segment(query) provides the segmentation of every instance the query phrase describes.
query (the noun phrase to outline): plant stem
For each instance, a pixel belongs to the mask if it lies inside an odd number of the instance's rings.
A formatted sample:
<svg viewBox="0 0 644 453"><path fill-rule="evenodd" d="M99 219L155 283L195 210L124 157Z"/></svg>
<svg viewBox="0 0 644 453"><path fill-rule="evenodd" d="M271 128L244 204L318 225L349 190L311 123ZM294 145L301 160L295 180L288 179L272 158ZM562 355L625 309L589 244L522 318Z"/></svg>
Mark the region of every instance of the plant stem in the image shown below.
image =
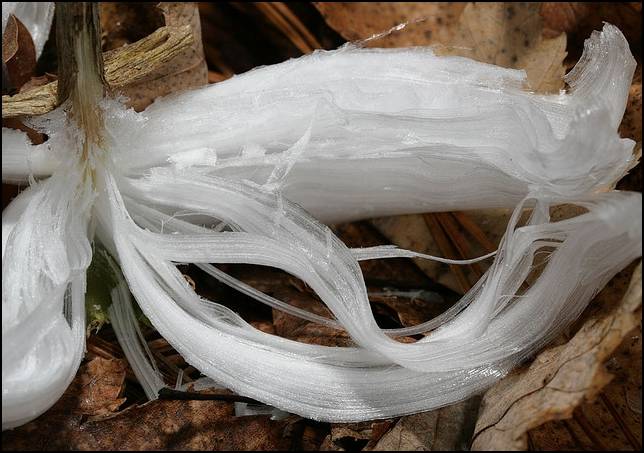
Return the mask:
<svg viewBox="0 0 644 453"><path fill-rule="evenodd" d="M58 86L57 93L59 105L70 100L69 113L84 133L82 157L86 161L91 148L95 145L101 148L104 125L102 112L98 105L105 93L106 89L100 40L100 25L97 2L56 2L56 33L58 57Z"/></svg>

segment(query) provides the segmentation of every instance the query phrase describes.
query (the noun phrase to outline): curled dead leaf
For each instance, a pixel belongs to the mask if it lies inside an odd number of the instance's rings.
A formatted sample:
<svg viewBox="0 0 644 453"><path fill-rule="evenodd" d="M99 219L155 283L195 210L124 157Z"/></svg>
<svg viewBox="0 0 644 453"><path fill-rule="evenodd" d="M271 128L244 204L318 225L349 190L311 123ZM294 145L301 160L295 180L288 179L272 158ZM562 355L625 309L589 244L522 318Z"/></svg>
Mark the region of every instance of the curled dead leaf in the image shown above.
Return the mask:
<svg viewBox="0 0 644 453"><path fill-rule="evenodd" d="M603 389L599 397L594 401L586 403L576 408L571 419L550 421L527 433L530 450L636 450L641 450L641 417L642 336L641 325L634 331L625 337L620 347L606 363L607 370L616 377Z"/></svg>
<svg viewBox="0 0 644 453"><path fill-rule="evenodd" d="M6 66L7 71L10 81L14 86L19 88L31 78L34 74L36 66L36 53L34 44L31 36L28 30L18 18L12 14L8 18L3 37L2 54L3 62Z"/></svg>
<svg viewBox="0 0 644 453"><path fill-rule="evenodd" d="M640 262L620 303L612 303L624 289L614 284L606 287L595 301L601 309L598 313L592 314L568 343L542 351L529 368L515 372L501 381L486 393L475 431L472 450L522 450L528 447L528 431L549 421L571 418L576 407L587 401L595 399L601 390L612 378L604 363L622 342L623 338L637 327L641 319L642 282Z"/></svg>

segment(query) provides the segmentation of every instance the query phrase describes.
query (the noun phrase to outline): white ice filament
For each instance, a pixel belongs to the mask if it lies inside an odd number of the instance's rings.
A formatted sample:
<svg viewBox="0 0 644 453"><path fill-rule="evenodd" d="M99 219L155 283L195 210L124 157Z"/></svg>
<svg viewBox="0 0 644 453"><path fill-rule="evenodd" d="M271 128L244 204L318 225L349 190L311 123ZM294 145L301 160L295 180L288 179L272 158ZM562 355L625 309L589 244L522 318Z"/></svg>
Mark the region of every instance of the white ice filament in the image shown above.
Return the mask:
<svg viewBox="0 0 644 453"><path fill-rule="evenodd" d="M609 24L588 39L582 60L567 77L570 92L547 97L524 91L525 73L454 57L437 57L428 49L342 49L314 54L256 70L204 88L160 99L139 114L110 99L103 102L106 144L100 158L78 163L76 131L65 125L63 112L57 110L33 123L50 137L46 145L30 146L24 133L3 128L3 181L40 180L14 200L3 213L3 430L29 421L51 407L71 381L83 355L85 272L91 259L90 241L97 238L120 264L124 278L113 292L112 322L129 360L150 399L163 385L138 333L126 283L148 319L186 361L216 382L246 396L302 416L336 422L382 418L428 410L456 402L488 388L520 362L539 350L579 316L594 295L622 268L641 255L641 194L610 191L618 179L635 164L632 141L620 138L617 129L623 114L635 63L621 32ZM323 223L405 213L483 208L489 206L515 209L497 253L459 262L493 261L481 280L451 309L422 325L392 330L380 329L374 319L358 260L391 257L418 257L456 262L387 246L353 250L346 247ZM325 347L296 342L258 331L228 307L196 295L176 266L192 262L216 278L273 307L348 332L353 347ZM216 263L248 263L279 268L307 282L334 316L326 319L270 297L216 269ZM566 202L586 208L586 214L551 223L549 207ZM540 275L526 284L537 257L545 255ZM395 336L425 334L415 343L400 343ZM533 208L529 223L518 226L522 208Z"/></svg>

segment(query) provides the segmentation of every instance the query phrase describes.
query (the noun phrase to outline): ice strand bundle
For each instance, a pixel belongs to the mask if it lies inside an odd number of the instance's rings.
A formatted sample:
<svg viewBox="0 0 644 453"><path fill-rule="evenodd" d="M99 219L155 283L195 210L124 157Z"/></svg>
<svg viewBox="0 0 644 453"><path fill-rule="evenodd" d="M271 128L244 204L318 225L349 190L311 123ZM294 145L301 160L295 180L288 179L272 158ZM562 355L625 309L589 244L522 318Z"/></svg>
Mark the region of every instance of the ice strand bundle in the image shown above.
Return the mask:
<svg viewBox="0 0 644 453"><path fill-rule="evenodd" d="M80 180L78 168L72 168L58 173L47 180L24 191L3 211L2 222L3 243L2 248L3 271L2 278L2 429L18 426L38 416L56 402L74 377L85 351L85 272L91 260L91 250L88 235L89 213L93 196Z"/></svg>
<svg viewBox="0 0 644 453"><path fill-rule="evenodd" d="M623 35L608 24L602 33L595 33L587 43L583 59L567 78L573 88L570 94L539 96L520 89L526 81L523 71L504 69L459 57L436 57L430 49L364 49L346 48L330 52L322 51L277 65L261 68L209 87L158 100L142 114L113 117L115 157L123 171L137 174L154 165L172 165L179 168L198 167L227 178L244 179L281 187L288 198L300 204L322 221L419 211L498 206L512 207L532 188L566 196L605 187L620 176L631 164L632 140L620 140L615 131L623 113L635 64ZM23 146L14 137L7 163L3 165L3 179L20 179L28 174L45 175L55 167L55 157L38 147ZM460 189L456 195L451 186L458 182ZM360 169L360 178L350 172Z"/></svg>
<svg viewBox="0 0 644 453"><path fill-rule="evenodd" d="M393 214L493 207L513 208L529 192L566 199L609 187L634 163L631 157L634 141L618 137L617 128L624 112L635 63L621 32L608 24L587 41L583 58L566 79L571 88L568 93L542 97L524 89L527 83L524 71L505 69L459 57L438 57L428 48L396 49L363 49L348 47L330 52L322 51L280 64L261 68L205 88L158 100L143 113L139 122L120 135L124 147L123 164L133 176L152 165L169 165L179 168L197 167L228 179L247 180L281 191L320 220L329 223Z"/></svg>
<svg viewBox="0 0 644 453"><path fill-rule="evenodd" d="M348 46L334 51L321 51L272 66L262 67L211 86L159 99L141 114L131 112L115 113L108 118L108 129L113 131L112 157L120 171L136 178L155 165L208 173L234 180L246 180L280 191L325 223L407 213L495 207L512 208L530 192L563 200L611 187L635 162L632 156L634 141L620 138L616 131L624 111L635 62L619 29L607 24L587 40L581 61L566 78L571 89L565 94L542 96L525 90L527 82L524 71L506 69L459 57L436 56L430 48L362 49ZM28 175L46 176L56 167L59 156L47 149L48 145L28 146L24 134L4 131L11 146L4 147L3 180L25 180Z"/></svg>
<svg viewBox="0 0 644 453"><path fill-rule="evenodd" d="M15 199L3 214L3 429L15 427L39 415L56 401L75 373L83 353L85 272L91 259L90 240L96 236L121 265L126 282L148 318L187 361L214 380L242 394L307 417L335 421L363 420L406 414L450 404L485 389L577 317L594 294L618 270L641 254L641 194L605 193L633 163L632 142L617 135L635 63L624 38L617 28L607 25L587 41L584 56L568 77L570 93L544 97L524 91L525 74L456 57L437 57L428 49L360 49L349 46L258 69L207 88L160 99L140 115L109 99L104 102L106 148L78 162L77 132L68 128L62 109L31 122L50 137L44 145L32 146L24 133L3 128L3 181L32 181L32 187ZM415 255L389 247L351 251L321 223L380 215L493 206L516 208L491 269L449 312L422 325L390 332L379 329L373 317L357 259ZM334 315L326 323L349 332L356 347L330 348L299 343L259 332L229 308L194 294L175 264L194 263L238 288L240 284L215 271L210 263L251 263L277 267L300 277L314 289ZM149 397L162 385L140 339L123 279L112 292L114 328ZM585 215L555 223L549 222L548 207L556 202L576 202L590 211ZM521 286L533 267L534 257L548 254L542 275L525 291ZM392 337L430 332L426 338L410 345L397 342ZM522 207L534 208L529 224L516 228ZM248 293L276 307L283 303L246 287Z"/></svg>
<svg viewBox="0 0 644 453"><path fill-rule="evenodd" d="M276 199L234 186L228 181L209 180L209 190L203 180L187 180L177 175L154 174L137 195L133 188L123 192L168 207L175 203L215 215L239 226L244 232L195 232L194 226L178 221L164 235L140 228L129 215L134 212L140 223L154 224L160 216L128 204L119 194L115 180L106 182L112 188L104 210L112 209L111 218L100 218L101 227L113 237L124 274L137 301L156 328L193 365L220 384L284 410L312 418L337 422L373 419L426 410L452 403L487 387L519 361L543 345L578 316L595 293L619 270L641 254L641 194L632 193L608 193L578 201L590 213L561 222L549 223L545 206L537 207L529 225L514 230L510 228L497 257L483 284L464 297L470 301L461 313L415 344L398 343L386 337L373 321L361 275L352 271L356 262L340 241L327 242L327 229L287 202L278 227L273 222ZM228 309L197 297L173 264L177 262L254 263L282 268L305 280L318 294L359 346L350 349L309 345L279 338L254 329ZM545 248L552 248L542 275L522 294L519 289L533 266L533 257ZM229 202L240 206L234 214L224 206ZM247 195L247 204L235 199Z"/></svg>

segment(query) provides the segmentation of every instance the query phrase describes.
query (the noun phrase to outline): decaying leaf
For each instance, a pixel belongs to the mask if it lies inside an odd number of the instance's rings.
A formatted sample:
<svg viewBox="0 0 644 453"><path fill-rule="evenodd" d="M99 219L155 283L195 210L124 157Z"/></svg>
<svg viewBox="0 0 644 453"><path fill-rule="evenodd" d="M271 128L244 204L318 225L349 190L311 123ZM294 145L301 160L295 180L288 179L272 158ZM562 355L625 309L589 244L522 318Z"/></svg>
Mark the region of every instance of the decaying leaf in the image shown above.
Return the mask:
<svg viewBox="0 0 644 453"><path fill-rule="evenodd" d="M321 451L350 451L361 450L368 443L372 433L371 427L372 423L366 422L361 423L341 424L332 424L330 434L324 440L320 448Z"/></svg>
<svg viewBox="0 0 644 453"><path fill-rule="evenodd" d="M527 432L549 421L570 418L575 408L584 402L594 400L602 389L612 379L604 364L628 334L639 325L641 318L642 283L640 262L633 274L625 294L619 303L615 303L623 292L615 278L598 296L594 303L598 310L589 317L569 342L543 351L528 368L515 372L495 385L485 396L473 439L473 449L482 450L493 449L512 450L527 449ZM622 278L630 273L626 270L621 273Z"/></svg>
<svg viewBox="0 0 644 453"><path fill-rule="evenodd" d="M126 401L121 397L124 389L127 364L122 360L107 360L100 358L96 358L82 366L74 383L67 391L78 397L78 412L85 415L94 416L102 416L113 413Z"/></svg>
<svg viewBox="0 0 644 453"><path fill-rule="evenodd" d="M447 53L465 56L484 62L506 67L523 69L526 71L530 88L536 92L545 93L558 92L563 86L564 67L563 62L566 56L566 35L562 33L554 38L543 37L543 22L539 13L540 5L536 3L469 3L465 8L460 18L455 41L451 43Z"/></svg>
<svg viewBox="0 0 644 453"><path fill-rule="evenodd" d="M640 325L635 331L625 337L620 347L606 363L606 367L615 377L603 390L599 397L594 401L586 403L576 408L571 419L552 421L528 432L529 449L534 450L641 450L641 382L642 334Z"/></svg>
<svg viewBox="0 0 644 453"><path fill-rule="evenodd" d="M132 450L284 450L289 448L291 440L284 433L289 421L273 421L267 416L233 417L233 404L210 401L172 401L158 400L143 406L132 407L110 418L82 423L80 418L62 414L46 423L36 421L14 431L3 433L3 449L24 450L105 450L109 451ZM47 430L45 435L42 431L35 437L32 432Z"/></svg>
<svg viewBox="0 0 644 453"><path fill-rule="evenodd" d="M16 16L12 14L8 19L3 38L2 54L3 62L6 66L10 81L15 87L20 87L29 80L34 74L36 66L36 53L34 44L31 36L28 30Z"/></svg>
<svg viewBox="0 0 644 453"><path fill-rule="evenodd" d="M428 412L403 417L397 420L393 419L371 422L340 424L332 424L330 433L320 447L320 451L410 451L419 450L423 451L462 450L467 448L473 431L480 398L474 398L451 406Z"/></svg>
<svg viewBox="0 0 644 453"><path fill-rule="evenodd" d="M332 424L330 433L326 436L319 449L321 451L368 451L381 440L380 439L395 425L395 420L390 419L371 422L367 422L340 424Z"/></svg>
<svg viewBox="0 0 644 453"><path fill-rule="evenodd" d="M98 358L91 361L81 368L74 381L59 401L47 412L35 420L16 429L2 432L2 448L8 450L152 450L161 449L194 450L289 449L293 440L288 429L294 420L273 421L267 416L234 417L234 404L229 402L210 401L158 400L142 405L131 406L121 412L113 413L124 401L120 398L125 372L125 363L119 360L106 360Z"/></svg>
<svg viewBox="0 0 644 453"><path fill-rule="evenodd" d="M372 447L365 448L365 450L376 451L409 451L413 450L432 451L463 450L467 449L474 426L479 402L479 398L475 398L434 411L402 417L391 430L384 434L378 442Z"/></svg>
<svg viewBox="0 0 644 453"><path fill-rule="evenodd" d="M363 40L385 32L402 24L410 24L399 32L394 32L366 44L381 47L401 47L419 45L425 45L436 42L450 43L454 37L456 25L465 4L452 2L316 2L315 6L323 16L328 24L349 41Z"/></svg>
<svg viewBox="0 0 644 453"><path fill-rule="evenodd" d="M526 69L531 89L540 92L555 92L563 87L564 68L562 63L566 55L566 34L561 34L555 38L543 37L543 26L539 4L529 3L470 3L466 5L457 3L338 3L318 2L316 6L329 24L350 41L362 40L387 31L396 26L407 23L413 25L374 40L367 44L380 47L398 47L414 45L442 45L439 53L466 56L481 61L507 67Z"/></svg>
<svg viewBox="0 0 644 453"><path fill-rule="evenodd" d="M301 451L319 451L322 444L328 432L328 428L327 424L315 422L305 419L300 419L299 425L303 426L300 432L299 441L293 444L293 449ZM293 426L297 429L298 423L294 423Z"/></svg>

